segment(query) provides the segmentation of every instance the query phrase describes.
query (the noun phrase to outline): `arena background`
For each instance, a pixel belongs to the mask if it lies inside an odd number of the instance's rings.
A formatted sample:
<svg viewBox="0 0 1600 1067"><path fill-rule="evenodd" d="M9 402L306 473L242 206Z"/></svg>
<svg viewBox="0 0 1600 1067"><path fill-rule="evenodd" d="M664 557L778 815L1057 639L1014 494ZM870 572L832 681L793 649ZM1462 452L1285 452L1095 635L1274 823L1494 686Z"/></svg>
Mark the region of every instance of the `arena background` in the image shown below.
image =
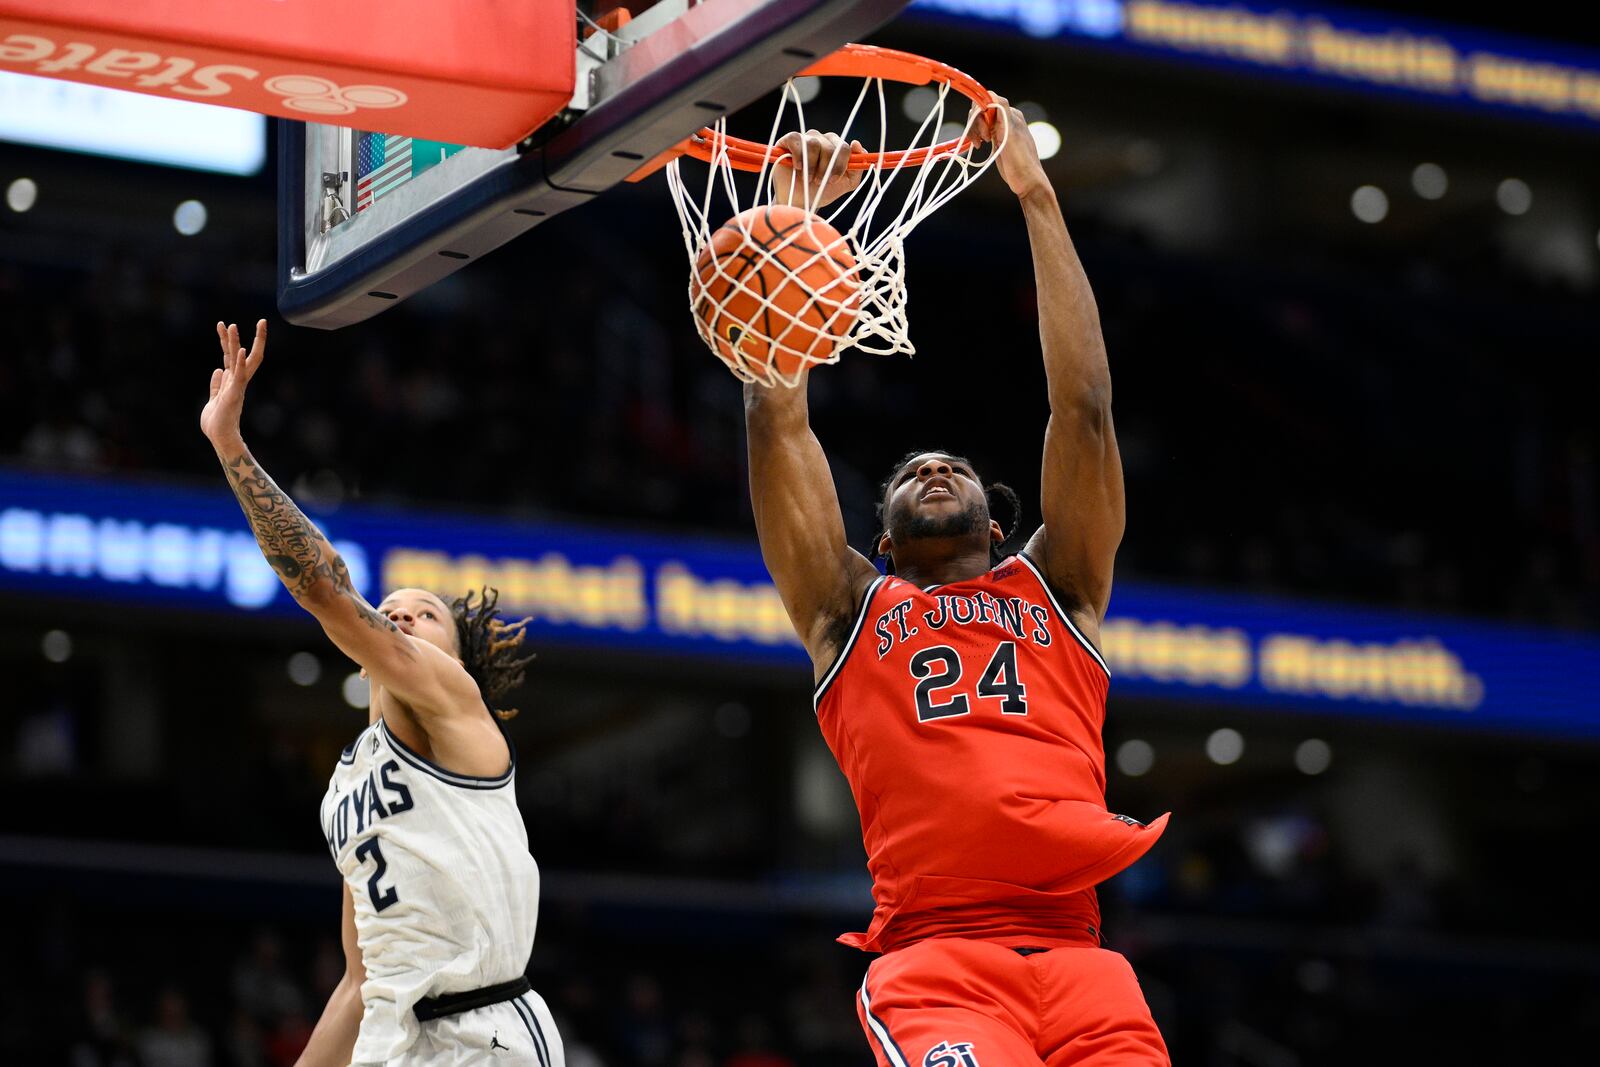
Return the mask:
<svg viewBox="0 0 1600 1067"><path fill-rule="evenodd" d="M1178 1063L1264 1067L1336 1063L1591 1063L1600 1029L1600 929L1585 861L1600 793L1600 434L1594 414L1600 347L1600 108L1509 91L1429 97L1373 52L1340 74L1268 69L1201 4L1144 5L1146 38L1105 33L1118 1L1050 4L922 2L874 41L929 52L970 71L1062 134L1048 166L1099 299L1116 387L1130 513L1106 643L1115 676L1106 733L1113 809L1174 822L1153 855L1102 888L1109 942L1132 959ZM871 1062L851 1002L866 959L832 942L871 909L854 810L809 713L809 676L766 586L751 536L737 383L698 345L685 305L682 245L660 181L616 190L372 321L330 334L274 322L271 362L252 390L245 434L264 465L362 561L368 590L397 577L445 587L489 576L535 617L539 657L515 723L519 794L545 893L531 976L558 1014L573 1067L804 1067ZM289 1065L339 974L338 888L314 815L330 764L364 720L350 668L252 565L244 527L195 421L215 352L211 323L273 316L273 167L225 175L0 143L0 324L0 900L0 1063ZM811 406L858 546L872 536L875 483L908 447L961 449L1033 509L1045 412L1031 275L1020 211L992 176L919 229L909 247L915 361L851 358L815 374ZM1294 6L1378 37L1447 39L1600 79L1600 40L1557 5L1504 6L1489 16L1431 0L1350 11ZM198 233L175 230L174 209L192 199L205 208Z"/></svg>

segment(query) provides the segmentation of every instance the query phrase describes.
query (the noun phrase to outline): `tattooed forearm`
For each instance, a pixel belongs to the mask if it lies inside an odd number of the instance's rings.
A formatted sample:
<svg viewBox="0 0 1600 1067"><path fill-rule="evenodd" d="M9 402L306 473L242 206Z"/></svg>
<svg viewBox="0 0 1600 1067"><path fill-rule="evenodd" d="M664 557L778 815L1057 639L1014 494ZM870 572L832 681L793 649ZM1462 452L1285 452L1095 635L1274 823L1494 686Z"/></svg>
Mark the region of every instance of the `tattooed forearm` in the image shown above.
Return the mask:
<svg viewBox="0 0 1600 1067"><path fill-rule="evenodd" d="M331 560L337 558L320 534L293 502L254 461L246 450L232 457L223 457L224 469L267 561L292 593L298 597L312 588L319 579L334 575ZM348 576L341 566L339 573Z"/></svg>
<svg viewBox="0 0 1600 1067"><path fill-rule="evenodd" d="M269 565L297 599L322 584L355 600L360 618L376 629L394 629L394 624L365 604L355 593L346 564L318 530L244 449L235 456L220 456L231 485Z"/></svg>

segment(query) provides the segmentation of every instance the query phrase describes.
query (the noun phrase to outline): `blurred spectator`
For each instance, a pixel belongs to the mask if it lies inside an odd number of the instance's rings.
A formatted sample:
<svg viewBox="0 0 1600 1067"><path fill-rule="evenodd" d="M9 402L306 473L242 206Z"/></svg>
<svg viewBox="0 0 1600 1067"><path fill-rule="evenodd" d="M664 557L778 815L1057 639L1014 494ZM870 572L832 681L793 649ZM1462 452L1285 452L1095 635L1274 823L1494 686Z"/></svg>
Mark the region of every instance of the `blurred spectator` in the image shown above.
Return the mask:
<svg viewBox="0 0 1600 1067"><path fill-rule="evenodd" d="M312 1003L313 1007L323 1004L345 974L347 964L342 946L331 937L322 940L317 944L312 963L311 976Z"/></svg>
<svg viewBox="0 0 1600 1067"><path fill-rule="evenodd" d="M1375 921L1381 927L1396 929L1421 929L1433 925L1436 915L1433 890L1417 858L1409 853L1398 856L1392 861L1379 885L1379 896Z"/></svg>
<svg viewBox="0 0 1600 1067"><path fill-rule="evenodd" d="M791 991L785 1004L788 1029L793 1036L795 1049L802 1067L821 1067L847 1059L856 1049L861 1033L849 1000L840 1000L839 989L848 987L849 981L824 964L816 963L805 968L803 979Z"/></svg>
<svg viewBox="0 0 1600 1067"><path fill-rule="evenodd" d="M83 1003L77 1033L71 1035L70 1056L72 1067L135 1067L134 1051L128 1037L127 1026L115 1001L113 983L108 973L98 968L91 968L84 974L82 987Z"/></svg>
<svg viewBox="0 0 1600 1067"><path fill-rule="evenodd" d="M738 1023L738 1048L725 1062L723 1067L796 1067L794 1060L774 1050L770 1027L762 1016L748 1013Z"/></svg>
<svg viewBox="0 0 1600 1067"><path fill-rule="evenodd" d="M255 1021L269 1027L274 1027L283 1019L304 1013L305 997L283 965L281 943L272 931L263 930L257 933L248 956L240 960L233 973L233 992L238 1003Z"/></svg>
<svg viewBox="0 0 1600 1067"><path fill-rule="evenodd" d="M292 1067L304 1050L312 1032L313 1022L302 1012L296 1011L284 1015L270 1034L266 1043L268 1063L273 1067Z"/></svg>
<svg viewBox="0 0 1600 1067"><path fill-rule="evenodd" d="M625 1062L643 1067L655 1067L669 1063L673 1046L672 1027L666 1014L660 983L651 975L636 973L628 978L623 996L621 1011L615 1025L614 1036L625 1057Z"/></svg>
<svg viewBox="0 0 1600 1067"><path fill-rule="evenodd" d="M140 1033L137 1045L141 1067L212 1067L212 1039L190 1019L188 1000L180 990L170 986L163 989L159 995L155 1024Z"/></svg>
<svg viewBox="0 0 1600 1067"><path fill-rule="evenodd" d="M263 1032L259 1023L243 1007L236 1007L233 1011L223 1044L227 1054L228 1062L234 1067L267 1067L268 1061Z"/></svg>
<svg viewBox="0 0 1600 1067"><path fill-rule="evenodd" d="M45 777L71 774L78 766L77 717L75 710L63 701L53 707L25 715L18 726L15 758L18 772L25 777Z"/></svg>

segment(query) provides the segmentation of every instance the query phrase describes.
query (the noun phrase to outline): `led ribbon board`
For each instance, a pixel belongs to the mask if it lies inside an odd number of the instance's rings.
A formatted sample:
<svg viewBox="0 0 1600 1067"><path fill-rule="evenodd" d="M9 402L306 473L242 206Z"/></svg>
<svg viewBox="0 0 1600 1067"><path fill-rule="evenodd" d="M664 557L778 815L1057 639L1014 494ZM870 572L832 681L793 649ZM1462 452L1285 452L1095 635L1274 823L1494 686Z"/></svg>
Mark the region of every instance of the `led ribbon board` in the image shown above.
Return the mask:
<svg viewBox="0 0 1600 1067"><path fill-rule="evenodd" d="M933 19L983 23L1047 39L1057 38L1145 55L1196 61L1236 71L1271 74L1327 85L1397 94L1466 106L1600 125L1600 55L1490 33L1335 8L1193 0L913 0L909 11Z"/></svg>
<svg viewBox="0 0 1600 1067"><path fill-rule="evenodd" d="M252 175L261 169L267 154L265 118L256 114L22 75L0 70L0 139L50 148L237 175Z"/></svg>
<svg viewBox="0 0 1600 1067"><path fill-rule="evenodd" d="M1127 582L1119 582L1100 644L1113 675L1113 692L1417 722L1577 736L1600 736L1600 637ZM494 584L508 613L531 616L536 643L703 658L803 670L807 662L754 544L682 537L658 537L572 525L511 523L346 505L331 513L313 515L347 561L354 583L375 603L383 590L408 585L447 591ZM12 599L45 596L159 606L214 615L295 617L300 612L266 564L227 488L199 490L85 478L46 477L0 470L0 593Z"/></svg>

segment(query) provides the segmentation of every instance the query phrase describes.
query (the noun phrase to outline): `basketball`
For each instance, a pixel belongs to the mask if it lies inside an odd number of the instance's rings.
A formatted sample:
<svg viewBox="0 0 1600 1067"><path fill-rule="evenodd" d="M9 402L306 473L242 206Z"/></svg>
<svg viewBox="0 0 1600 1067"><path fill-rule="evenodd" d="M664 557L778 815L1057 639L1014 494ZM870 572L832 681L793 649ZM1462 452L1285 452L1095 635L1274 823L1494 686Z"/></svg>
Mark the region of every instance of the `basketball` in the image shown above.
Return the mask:
<svg viewBox="0 0 1600 1067"><path fill-rule="evenodd" d="M702 332L723 362L741 378L769 381L775 376L791 383L805 366L832 360L856 323L859 305L856 260L840 232L815 214L785 204L746 209L718 229L696 259L691 298Z"/></svg>

